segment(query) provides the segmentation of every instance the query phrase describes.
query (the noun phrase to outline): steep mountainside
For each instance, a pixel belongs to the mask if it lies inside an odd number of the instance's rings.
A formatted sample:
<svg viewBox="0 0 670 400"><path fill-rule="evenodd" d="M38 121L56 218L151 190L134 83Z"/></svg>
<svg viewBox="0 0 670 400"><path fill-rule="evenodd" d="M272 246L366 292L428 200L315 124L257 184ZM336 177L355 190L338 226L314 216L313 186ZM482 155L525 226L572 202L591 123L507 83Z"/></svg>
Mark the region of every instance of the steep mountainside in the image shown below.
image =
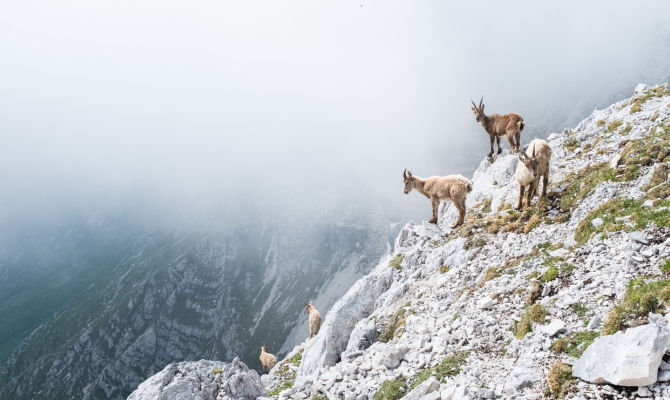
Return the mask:
<svg viewBox="0 0 670 400"><path fill-rule="evenodd" d="M369 271L387 250L391 228L380 214L363 223L323 222L301 225L279 220L276 225L260 224L228 231L224 228L160 231L112 220L62 231L5 249L3 261L4 279L1 283L8 288L20 288L2 298L16 302L2 304L11 321L26 320L26 315L17 315L21 301L32 305L37 326L25 329L34 329L10 357L0 378L0 399L62 399L66 398L107 399L125 398L141 382L171 362L207 358L229 361L236 356L258 369L257 349L264 344L279 350L298 320L307 320L303 310L305 299L311 299L319 307L328 308L357 279ZM19 283L18 265L32 281ZM64 292L74 297L67 301L56 296ZM62 275L65 282L57 285L55 278ZM327 291L323 282L334 283Z"/></svg>
<svg viewBox="0 0 670 400"><path fill-rule="evenodd" d="M510 208L516 202L517 184L512 180L518 159L513 155L502 155L493 162L483 161L473 177L473 190L468 199L466 223L453 232L449 227L456 216L453 206L447 207L438 225L408 223L398 234L393 255L384 257L372 272L359 280L327 313L319 335L297 346L262 379L270 397L301 399L401 399L538 398L670 398L669 330L670 278L670 210L668 168L670 161L670 87L664 85L654 88L637 87L635 96L595 112L571 131L550 135L548 141L553 150L548 200L520 212Z"/></svg>

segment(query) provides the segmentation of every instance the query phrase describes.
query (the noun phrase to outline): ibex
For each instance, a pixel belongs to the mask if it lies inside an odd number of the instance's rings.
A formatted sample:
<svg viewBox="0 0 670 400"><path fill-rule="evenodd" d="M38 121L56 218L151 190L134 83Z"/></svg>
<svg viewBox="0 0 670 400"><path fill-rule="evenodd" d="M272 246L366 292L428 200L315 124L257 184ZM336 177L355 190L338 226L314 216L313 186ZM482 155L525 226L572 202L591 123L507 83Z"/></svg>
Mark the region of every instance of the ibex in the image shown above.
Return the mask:
<svg viewBox="0 0 670 400"><path fill-rule="evenodd" d="M538 139L534 139L529 145L525 155L523 152L518 155L520 161L515 172L515 178L519 185L519 195L516 210L521 209L525 187L528 186L528 190L525 207L530 206L531 200L537 192L540 177L543 177L543 185L541 198L545 197L549 178L549 167L552 150L546 141Z"/></svg>
<svg viewBox="0 0 670 400"><path fill-rule="evenodd" d="M478 106L471 100L473 106L472 109L475 115L476 121L482 125L490 137L490 150L488 157L492 157L494 149L494 139L496 139L498 148L497 154L501 154L500 138L506 136L511 146L511 153L518 152L519 150L521 132L525 126L523 118L520 115L513 113L503 115L495 114L488 116L484 113L483 96Z"/></svg>
<svg viewBox="0 0 670 400"><path fill-rule="evenodd" d="M260 359L262 366L262 371L265 373L269 372L276 364L277 360L275 355L269 353L266 346L261 346L261 350Z"/></svg>
<svg viewBox="0 0 670 400"><path fill-rule="evenodd" d="M314 335L317 335L320 329L321 321L321 315L312 304L308 302L305 307L307 312L309 316L309 330L310 334L309 338L311 339Z"/></svg>
<svg viewBox="0 0 670 400"><path fill-rule="evenodd" d="M460 175L450 175L442 177L434 176L427 178L421 178L414 175L410 172L404 169L403 176L405 186L404 193L408 194L413 188L430 199L432 206L432 217L429 222L436 224L438 219L438 208L441 201L451 200L458 210L459 216L452 228L459 227L463 222L466 211L465 203L467 194L472 191L472 183L467 179Z"/></svg>

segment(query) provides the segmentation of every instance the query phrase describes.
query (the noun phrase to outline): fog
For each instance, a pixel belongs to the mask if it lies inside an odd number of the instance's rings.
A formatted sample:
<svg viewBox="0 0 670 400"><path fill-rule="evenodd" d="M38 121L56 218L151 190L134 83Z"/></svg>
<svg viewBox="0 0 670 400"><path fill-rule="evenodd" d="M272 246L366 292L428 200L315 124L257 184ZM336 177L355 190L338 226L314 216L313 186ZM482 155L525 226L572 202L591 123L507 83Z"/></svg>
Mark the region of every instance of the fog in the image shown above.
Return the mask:
<svg viewBox="0 0 670 400"><path fill-rule="evenodd" d="M49 217L64 207L95 207L143 198L150 210L152 201L205 216L225 210L232 215L253 213L253 205L262 204L282 210L295 209L309 215L354 204L374 204L398 219L429 217L429 205L415 193L402 195L401 170L409 167L418 175L470 174L488 151L488 137L472 116L469 100L484 97L487 112L518 112L527 120L522 143L574 124L595 108L630 95L637 82L658 83L667 80L670 72L670 3L666 1L441 2L387 1L282 2L218 1L42 1L5 2L0 10L0 179L3 185L0 202L4 214Z"/></svg>

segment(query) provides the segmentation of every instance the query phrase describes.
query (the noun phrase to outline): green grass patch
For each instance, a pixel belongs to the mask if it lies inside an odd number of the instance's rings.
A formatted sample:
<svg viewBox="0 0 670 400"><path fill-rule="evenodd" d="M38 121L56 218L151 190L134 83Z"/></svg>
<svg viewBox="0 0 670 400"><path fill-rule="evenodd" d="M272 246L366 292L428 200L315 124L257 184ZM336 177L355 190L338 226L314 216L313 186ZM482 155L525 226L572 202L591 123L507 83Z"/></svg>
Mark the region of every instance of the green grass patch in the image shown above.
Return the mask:
<svg viewBox="0 0 670 400"><path fill-rule="evenodd" d="M569 137L568 139L564 141L564 146L567 150L572 151L573 151L580 146L580 143L577 139L573 137Z"/></svg>
<svg viewBox="0 0 670 400"><path fill-rule="evenodd" d="M574 303L570 305L570 307L574 313L580 317L584 317L588 311L588 308L582 303L577 302L579 303Z"/></svg>
<svg viewBox="0 0 670 400"><path fill-rule="evenodd" d="M212 373L217 374L219 374L223 372L224 371L220 368L216 368L212 370Z"/></svg>
<svg viewBox="0 0 670 400"><path fill-rule="evenodd" d="M515 323L514 332L515 330L515 336L520 339L524 337L527 333L532 332L532 323L544 323L547 315L546 309L540 304L534 304L528 308L524 314L521 318L521 320Z"/></svg>
<svg viewBox="0 0 670 400"><path fill-rule="evenodd" d="M670 279L653 281L649 281L644 277L638 277L629 282L626 293L620 304L614 306L609 312L603 327L603 334L608 335L613 334L625 327L634 325L637 318L646 316L650 312L658 312L665 309L665 305L670 299Z"/></svg>
<svg viewBox="0 0 670 400"><path fill-rule="evenodd" d="M661 264L660 267L659 267L662 273L666 274L670 273L670 258L667 258L669 259L665 259Z"/></svg>
<svg viewBox="0 0 670 400"><path fill-rule="evenodd" d="M626 135L631 131L632 127L630 124L626 124L626 125L620 132L621 135Z"/></svg>
<svg viewBox="0 0 670 400"><path fill-rule="evenodd" d="M441 274L447 273L450 269L450 266L446 265L442 265L441 267L440 265L440 270L439 270Z"/></svg>
<svg viewBox="0 0 670 400"><path fill-rule="evenodd" d="M386 343L396 337L401 336L404 331L405 325L405 318L404 307L401 307L390 317L389 322L383 332L380 334L379 339L380 342Z"/></svg>
<svg viewBox="0 0 670 400"><path fill-rule="evenodd" d="M390 260L388 266L400 270L402 269L402 265L401 265L404 259L404 254L402 253L398 253L395 257Z"/></svg>
<svg viewBox="0 0 670 400"><path fill-rule="evenodd" d="M562 183L567 184L566 190L562 193L560 201L560 207L562 211L567 212L580 200L584 198L600 183L606 181L611 181L616 179L614 172L609 167L607 163L600 163L587 166L576 173L570 172L566 177Z"/></svg>
<svg viewBox="0 0 670 400"><path fill-rule="evenodd" d="M409 380L410 390L414 388L432 376L439 382L442 382L444 378L458 375L461 371L461 367L467 360L469 353L467 352L460 352L453 354L446 357L438 364L434 367L421 370L418 372Z"/></svg>
<svg viewBox="0 0 670 400"><path fill-rule="evenodd" d="M640 200L635 200L622 197L615 198L608 201L590 212L578 225L575 231L574 238L579 245L585 244L594 234L606 232L638 230L644 228L652 223L659 227L666 226L670 226L670 209L661 207L670 207L670 200L666 199L658 201L653 207L643 207L644 200L650 195ZM603 224L596 228L591 223L592 220L598 217L602 218ZM630 217L624 220L623 217Z"/></svg>
<svg viewBox="0 0 670 400"><path fill-rule="evenodd" d="M397 400L403 397L407 393L409 388L407 383L407 379L403 376L400 376L399 378L391 380L387 380L383 382L374 396L374 400Z"/></svg>

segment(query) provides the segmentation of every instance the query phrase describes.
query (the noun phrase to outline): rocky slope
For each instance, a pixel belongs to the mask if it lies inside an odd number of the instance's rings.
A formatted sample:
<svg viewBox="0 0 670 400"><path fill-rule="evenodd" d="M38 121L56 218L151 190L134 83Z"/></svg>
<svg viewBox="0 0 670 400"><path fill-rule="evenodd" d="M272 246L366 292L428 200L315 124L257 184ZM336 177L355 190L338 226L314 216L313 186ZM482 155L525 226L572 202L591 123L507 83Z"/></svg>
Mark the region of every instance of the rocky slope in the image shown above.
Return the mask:
<svg viewBox="0 0 670 400"><path fill-rule="evenodd" d="M541 398L547 396L570 398L670 398L670 365L668 359L670 313L666 314L670 298L670 226L668 166L670 162L670 87L638 87L634 96L594 112L573 130L548 136L553 151L548 200L518 213L509 207L516 202L517 186L513 180L517 156L502 155L493 161L484 160L473 176L473 191L469 196L466 223L454 231L448 227L456 217L452 205L443 210L439 225L408 223L397 237L393 255L383 258L373 271L358 281L326 314L320 334L297 346L262 379L269 397L300 399L392 399Z"/></svg>

